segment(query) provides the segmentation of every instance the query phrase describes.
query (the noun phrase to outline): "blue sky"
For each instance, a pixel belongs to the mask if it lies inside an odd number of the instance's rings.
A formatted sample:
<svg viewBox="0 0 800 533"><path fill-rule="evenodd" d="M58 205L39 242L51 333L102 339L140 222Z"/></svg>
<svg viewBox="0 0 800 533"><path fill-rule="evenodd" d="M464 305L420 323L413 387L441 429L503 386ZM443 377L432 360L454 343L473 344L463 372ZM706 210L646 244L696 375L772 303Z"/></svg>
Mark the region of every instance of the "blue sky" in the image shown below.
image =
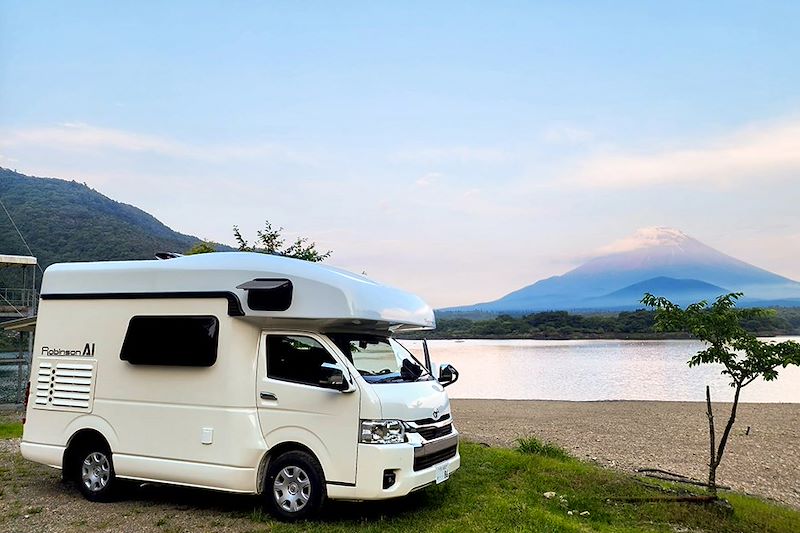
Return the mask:
<svg viewBox="0 0 800 533"><path fill-rule="evenodd" d="M800 218L798 212L800 156L800 41L795 37L800 3L721 2L652 4L637 2L352 3L248 2L0 2L0 165L30 174L81 180L113 198L142 207L176 230L230 243L233 223L252 234L266 218L335 251L330 262L418 292L438 307L492 299L543 277L564 272L600 248L644 226L674 226L727 253L799 280Z"/></svg>

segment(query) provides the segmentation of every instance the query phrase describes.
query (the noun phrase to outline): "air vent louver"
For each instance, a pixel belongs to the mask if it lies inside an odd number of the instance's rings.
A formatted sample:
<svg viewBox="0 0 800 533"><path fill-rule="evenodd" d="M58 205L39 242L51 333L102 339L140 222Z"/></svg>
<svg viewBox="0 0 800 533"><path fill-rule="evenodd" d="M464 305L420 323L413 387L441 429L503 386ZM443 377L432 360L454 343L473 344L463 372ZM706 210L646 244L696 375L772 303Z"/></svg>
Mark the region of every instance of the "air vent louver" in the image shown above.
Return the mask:
<svg viewBox="0 0 800 533"><path fill-rule="evenodd" d="M69 362L59 363L42 362L38 369L35 386L35 398L34 403L37 408L70 409L91 409L92 387L94 371L94 364L74 363Z"/></svg>

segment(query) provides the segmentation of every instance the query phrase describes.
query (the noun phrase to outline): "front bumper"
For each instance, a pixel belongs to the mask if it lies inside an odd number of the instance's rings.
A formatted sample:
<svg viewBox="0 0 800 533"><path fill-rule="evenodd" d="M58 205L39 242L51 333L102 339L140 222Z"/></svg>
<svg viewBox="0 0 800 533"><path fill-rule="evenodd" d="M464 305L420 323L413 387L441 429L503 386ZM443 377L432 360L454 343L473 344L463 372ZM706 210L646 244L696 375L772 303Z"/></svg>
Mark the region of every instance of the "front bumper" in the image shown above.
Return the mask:
<svg viewBox="0 0 800 533"><path fill-rule="evenodd" d="M333 499L376 500L405 496L411 492L436 483L436 465L447 464L450 475L460 467L460 455L458 451L458 434L455 430L451 435L428 442L412 442L400 444L386 445L359 444L356 481L355 487L328 486L328 496ZM391 470L395 476L395 482L389 488L383 488L383 479L385 470ZM455 446L455 454L449 451ZM440 460L439 457L450 456Z"/></svg>

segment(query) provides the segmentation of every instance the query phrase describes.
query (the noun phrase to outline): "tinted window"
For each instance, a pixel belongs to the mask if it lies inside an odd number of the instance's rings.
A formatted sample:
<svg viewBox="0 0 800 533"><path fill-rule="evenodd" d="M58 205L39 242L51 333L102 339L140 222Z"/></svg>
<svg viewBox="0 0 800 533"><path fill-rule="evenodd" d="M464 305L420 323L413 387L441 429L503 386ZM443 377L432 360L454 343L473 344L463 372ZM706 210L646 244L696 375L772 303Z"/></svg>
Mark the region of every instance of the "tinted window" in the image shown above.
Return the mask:
<svg viewBox="0 0 800 533"><path fill-rule="evenodd" d="M255 286L247 290L248 298L248 305L252 310L275 311L286 311L291 305L293 294L293 286L290 280L273 280L255 280L251 283Z"/></svg>
<svg viewBox="0 0 800 533"><path fill-rule="evenodd" d="M337 366L336 361L322 345L312 338L300 336L267 335L267 373L270 378L307 384L317 385L330 374L330 369Z"/></svg>
<svg viewBox="0 0 800 533"><path fill-rule="evenodd" d="M217 318L212 316L136 316L131 319L119 358L132 364L141 365L190 366L210 367L215 363L217 357L219 326Z"/></svg>

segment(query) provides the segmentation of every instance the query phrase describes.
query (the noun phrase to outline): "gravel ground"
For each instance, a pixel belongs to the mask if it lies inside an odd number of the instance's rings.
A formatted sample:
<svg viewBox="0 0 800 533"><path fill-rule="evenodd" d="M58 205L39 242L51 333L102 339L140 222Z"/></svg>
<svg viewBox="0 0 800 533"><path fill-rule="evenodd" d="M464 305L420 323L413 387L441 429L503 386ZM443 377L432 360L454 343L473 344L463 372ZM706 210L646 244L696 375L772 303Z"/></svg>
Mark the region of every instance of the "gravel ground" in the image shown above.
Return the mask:
<svg viewBox="0 0 800 533"><path fill-rule="evenodd" d="M252 497L241 497L213 492L153 485L127 486L119 501L109 504L94 504L83 499L76 488L61 481L60 471L26 461L19 455L19 439L0 441L0 532L78 532L93 531L174 533L196 531L215 531L224 532L257 531L267 524L258 524L251 518L258 507L258 502Z"/></svg>
<svg viewBox="0 0 800 533"><path fill-rule="evenodd" d="M530 435L559 445L576 457L627 471L637 468L658 468L700 479L707 478L708 445L708 425L704 403L637 401L589 402L490 400L451 400L455 424L466 438L501 446L511 446L518 437ZM737 418L717 475L717 481L736 490L769 498L800 509L800 404L740 404ZM715 404L715 419L718 437L727 422L730 404ZM749 436L745 434L748 425L751 429Z"/></svg>
<svg viewBox="0 0 800 533"><path fill-rule="evenodd" d="M164 485L127 483L116 502L110 503L94 503L86 501L73 485L61 481L60 471L23 460L19 452L19 439L0 441L0 532L19 533L79 533L103 531L111 533L143 533L147 532L170 533L214 532L225 533L266 533L275 530L277 524L264 509L259 497ZM323 522L335 523L341 520L363 521L371 523L414 512L427 498L426 491L420 491L406 498L384 502L330 502L324 507L321 518Z"/></svg>

